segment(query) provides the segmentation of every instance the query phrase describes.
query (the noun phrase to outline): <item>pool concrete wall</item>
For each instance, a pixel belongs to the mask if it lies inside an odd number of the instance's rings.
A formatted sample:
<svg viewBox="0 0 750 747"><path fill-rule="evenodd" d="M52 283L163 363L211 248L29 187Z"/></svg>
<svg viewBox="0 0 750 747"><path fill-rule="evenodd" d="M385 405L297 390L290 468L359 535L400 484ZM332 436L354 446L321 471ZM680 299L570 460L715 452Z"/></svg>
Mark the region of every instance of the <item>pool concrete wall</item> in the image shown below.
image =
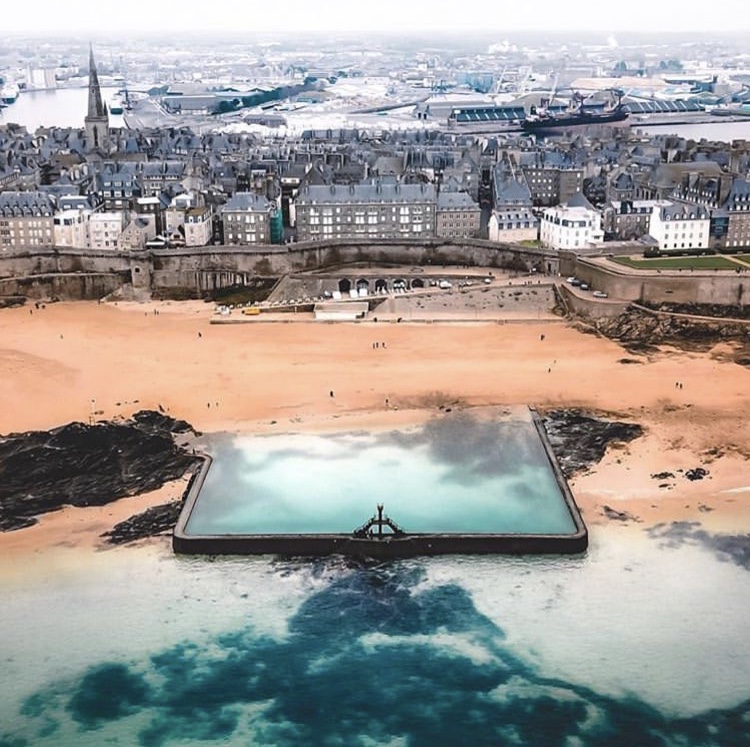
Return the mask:
<svg viewBox="0 0 750 747"><path fill-rule="evenodd" d="M570 489L553 452L541 418L534 409L530 408L533 423L543 445L557 484L575 525L575 532L568 534L427 534L415 533L397 537L387 536L382 539L357 538L350 534L244 534L198 535L186 533L187 525L212 462L210 455L205 457L203 465L189 487L182 512L173 533L173 551L180 554L233 555L250 555L323 556L336 554L363 558L386 559L453 554L573 554L585 552L588 546L588 533Z"/></svg>

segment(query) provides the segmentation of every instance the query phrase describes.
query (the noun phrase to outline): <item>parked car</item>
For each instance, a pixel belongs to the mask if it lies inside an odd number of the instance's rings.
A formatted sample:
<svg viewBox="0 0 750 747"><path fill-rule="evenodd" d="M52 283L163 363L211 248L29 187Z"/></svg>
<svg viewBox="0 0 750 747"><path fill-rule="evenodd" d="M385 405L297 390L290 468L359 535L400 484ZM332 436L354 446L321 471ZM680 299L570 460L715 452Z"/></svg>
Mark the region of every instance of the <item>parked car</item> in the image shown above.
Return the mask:
<svg viewBox="0 0 750 747"><path fill-rule="evenodd" d="M591 294L595 297L600 298L608 298L608 293L600 290L596 290Z"/></svg>
<svg viewBox="0 0 750 747"><path fill-rule="evenodd" d="M580 289L584 291L588 291L590 288L590 286L586 283L581 282L580 285Z"/></svg>

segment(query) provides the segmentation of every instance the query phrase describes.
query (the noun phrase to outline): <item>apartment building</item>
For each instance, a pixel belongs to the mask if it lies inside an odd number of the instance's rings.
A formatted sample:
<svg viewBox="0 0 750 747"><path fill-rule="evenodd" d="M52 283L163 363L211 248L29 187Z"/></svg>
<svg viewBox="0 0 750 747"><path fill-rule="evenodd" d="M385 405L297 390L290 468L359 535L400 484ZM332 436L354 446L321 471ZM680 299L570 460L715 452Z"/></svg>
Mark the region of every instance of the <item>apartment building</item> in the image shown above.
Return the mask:
<svg viewBox="0 0 750 747"><path fill-rule="evenodd" d="M493 209L488 226L489 240L496 242L509 242L534 241L538 239L539 221L532 211L532 196L522 172L513 170L507 162L501 162L495 169L493 177Z"/></svg>
<svg viewBox="0 0 750 747"><path fill-rule="evenodd" d="M0 249L18 249L50 247L54 245L54 205L48 194L39 191L25 192L8 191L0 193Z"/></svg>
<svg viewBox="0 0 750 747"><path fill-rule="evenodd" d="M95 250L116 251L120 249L119 240L127 224L126 212L120 211L109 211L107 212L96 212L91 215L89 221L89 237L90 248Z"/></svg>
<svg viewBox="0 0 750 747"><path fill-rule="evenodd" d="M518 165L523 175L529 188L534 206L552 206L568 202L575 195L582 192L583 186L584 172L583 168L573 162L564 154L551 151L518 154Z"/></svg>
<svg viewBox="0 0 750 747"><path fill-rule="evenodd" d="M581 197L577 200L573 200L569 204L546 209L543 213L540 224L540 241L543 246L556 249L577 250L588 248L603 241L604 236L601 227L601 214Z"/></svg>
<svg viewBox="0 0 750 747"><path fill-rule="evenodd" d="M437 208L436 233L438 237L451 239L474 238L478 236L481 223L481 211L478 205L467 192L441 191L437 197Z"/></svg>
<svg viewBox="0 0 750 747"><path fill-rule="evenodd" d="M648 234L652 213L662 207L671 205L671 201L659 200L626 200L622 201L612 201L603 208L602 225L604 231L610 238L623 241L636 240Z"/></svg>
<svg viewBox="0 0 750 747"><path fill-rule="evenodd" d="M89 220L92 213L90 209L80 208L71 208L56 213L53 220L54 224L53 233L55 246L81 249L89 247Z"/></svg>
<svg viewBox="0 0 750 747"><path fill-rule="evenodd" d="M437 194L433 184L401 184L397 182L384 183L376 182L345 186L330 185L305 187L299 194L295 206L298 241L338 238L408 238L435 237L436 231Z"/></svg>
<svg viewBox="0 0 750 747"><path fill-rule="evenodd" d="M736 178L733 183L723 207L723 211L726 217L726 234L722 245L728 249L750 247L750 182L744 179Z"/></svg>
<svg viewBox="0 0 750 747"><path fill-rule="evenodd" d="M221 208L221 217L223 228L225 244L268 244L272 242L273 223L279 224L281 219L277 204L253 192L238 192Z"/></svg>
<svg viewBox="0 0 750 747"><path fill-rule="evenodd" d="M210 209L206 207L195 207L186 209L184 226L185 242L186 246L204 246L210 243L212 234L212 218Z"/></svg>
<svg viewBox="0 0 750 747"><path fill-rule="evenodd" d="M671 204L654 211L651 218L649 233L656 241L660 250L667 251L679 251L709 248L710 222L710 214L707 208L691 205Z"/></svg>

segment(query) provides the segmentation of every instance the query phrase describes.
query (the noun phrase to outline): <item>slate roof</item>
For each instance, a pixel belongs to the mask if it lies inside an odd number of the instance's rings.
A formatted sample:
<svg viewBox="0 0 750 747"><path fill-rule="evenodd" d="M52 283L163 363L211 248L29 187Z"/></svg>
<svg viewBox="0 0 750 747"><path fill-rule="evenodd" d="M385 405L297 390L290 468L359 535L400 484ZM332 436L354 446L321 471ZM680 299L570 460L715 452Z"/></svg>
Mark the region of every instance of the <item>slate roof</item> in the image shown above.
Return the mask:
<svg viewBox="0 0 750 747"><path fill-rule="evenodd" d="M709 211L703 207L697 206L689 206L682 204L674 204L660 207L659 214L662 220L701 220L709 218Z"/></svg>
<svg viewBox="0 0 750 747"><path fill-rule="evenodd" d="M38 216L52 216L55 209L51 197L46 193L38 191L21 192L13 191L0 192L0 215L7 217L27 216L31 217Z"/></svg>
<svg viewBox="0 0 750 747"><path fill-rule="evenodd" d="M343 187L334 185L326 186L309 186L302 191L298 199L298 203L307 204L316 204L338 203L342 204L357 203L369 204L374 203L395 203L434 202L436 198L436 190L433 184L392 184L380 182L354 185Z"/></svg>
<svg viewBox="0 0 750 747"><path fill-rule="evenodd" d="M437 210L474 210L479 211L479 206L466 192L442 191L438 194L437 201Z"/></svg>
<svg viewBox="0 0 750 747"><path fill-rule="evenodd" d="M266 212L271 205L267 199L253 192L236 192L222 208L222 213L226 212L249 211L259 211Z"/></svg>

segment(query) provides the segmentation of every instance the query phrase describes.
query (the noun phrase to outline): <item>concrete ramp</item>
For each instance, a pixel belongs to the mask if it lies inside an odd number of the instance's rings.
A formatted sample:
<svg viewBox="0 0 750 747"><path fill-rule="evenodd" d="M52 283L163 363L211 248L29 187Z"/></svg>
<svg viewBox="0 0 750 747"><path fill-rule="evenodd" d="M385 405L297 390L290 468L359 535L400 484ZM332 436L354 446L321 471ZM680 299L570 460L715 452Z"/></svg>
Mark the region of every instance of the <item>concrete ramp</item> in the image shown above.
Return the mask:
<svg viewBox="0 0 750 747"><path fill-rule="evenodd" d="M354 321L358 319L364 319L368 313L369 307L368 302L362 302L354 301L348 302L343 301L339 302L324 302L316 303L314 307L314 316L316 320L325 321Z"/></svg>

